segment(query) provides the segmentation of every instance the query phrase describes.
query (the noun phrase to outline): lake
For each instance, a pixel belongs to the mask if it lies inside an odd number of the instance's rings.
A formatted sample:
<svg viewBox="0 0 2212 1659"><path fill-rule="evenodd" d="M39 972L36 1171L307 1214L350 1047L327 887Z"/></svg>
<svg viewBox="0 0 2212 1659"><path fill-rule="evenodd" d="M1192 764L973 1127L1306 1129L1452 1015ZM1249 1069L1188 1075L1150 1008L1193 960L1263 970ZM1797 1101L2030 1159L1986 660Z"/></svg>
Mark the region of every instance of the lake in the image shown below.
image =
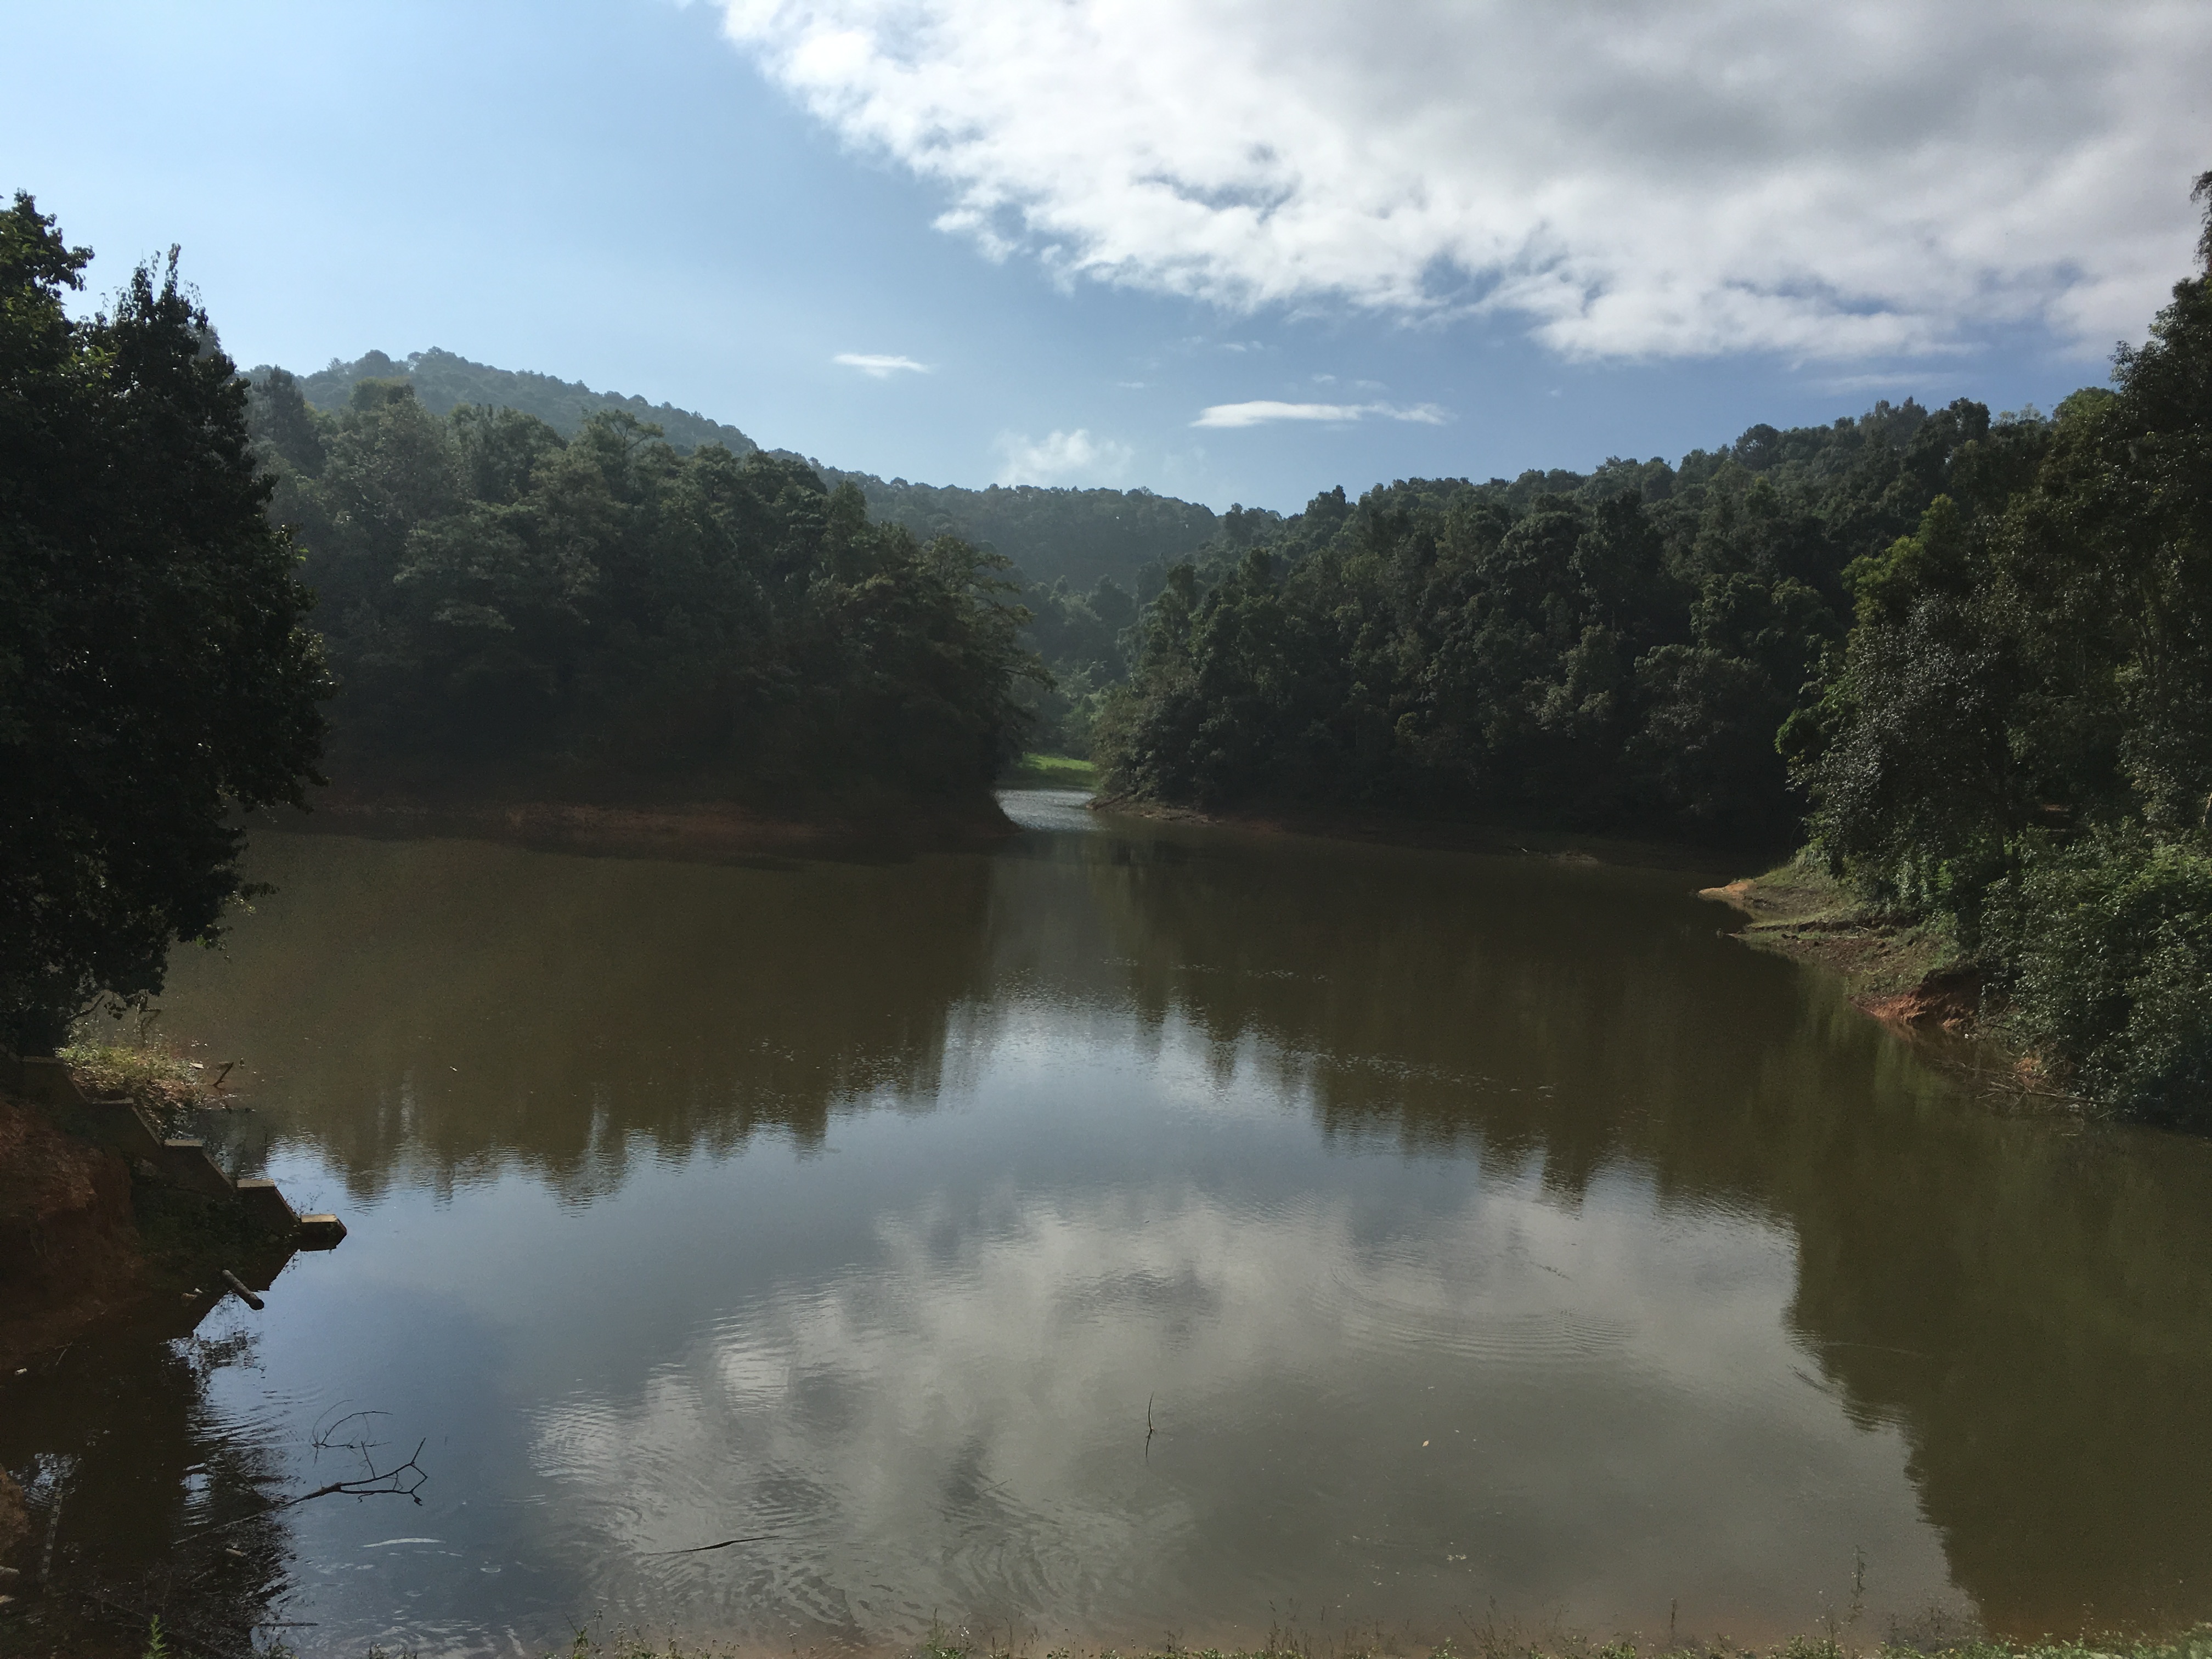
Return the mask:
<svg viewBox="0 0 2212 1659"><path fill-rule="evenodd" d="M252 1583L302 1653L539 1651L590 1620L761 1646L892 1647L939 1631L1044 1648L1253 1643L1276 1627L1324 1647L1364 1631L1414 1643L1498 1626L1677 1637L2176 1626L2212 1613L2212 1147L2026 1110L1954 1053L1906 1043L1851 1008L1832 978L1741 945L1696 888L1736 873L1415 850L1090 815L1071 794L1010 793L1023 834L991 853L726 865L562 855L465 841L264 836L252 873L276 885L217 952L180 953L159 1029L245 1075L246 1104L218 1125L226 1158L351 1228L337 1251L294 1257L257 1316L230 1299L194 1332L65 1356L0 1431L0 1459L63 1506L45 1545L61 1579L127 1577L185 1539ZM420 1447L420 1497L267 1503L359 1471L362 1441L386 1467Z"/></svg>

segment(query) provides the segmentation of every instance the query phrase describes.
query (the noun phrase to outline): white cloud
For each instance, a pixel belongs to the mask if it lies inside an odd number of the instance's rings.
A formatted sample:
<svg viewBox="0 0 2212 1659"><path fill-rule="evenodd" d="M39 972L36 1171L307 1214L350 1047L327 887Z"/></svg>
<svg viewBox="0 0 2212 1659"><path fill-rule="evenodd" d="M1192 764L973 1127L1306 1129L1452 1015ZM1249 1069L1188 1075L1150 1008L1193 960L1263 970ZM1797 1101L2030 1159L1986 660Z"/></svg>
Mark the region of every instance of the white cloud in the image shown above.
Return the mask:
<svg viewBox="0 0 2212 1659"><path fill-rule="evenodd" d="M1042 440L1032 440L1025 435L1006 434L999 441L1004 464L997 480L1003 484L1109 483L1125 475L1134 458L1133 448L1123 443L1093 438L1086 428L1053 432Z"/></svg>
<svg viewBox="0 0 2212 1659"><path fill-rule="evenodd" d="M1977 325L2036 320L2092 347L2136 332L2186 265L2192 227L2187 182L2206 163L2203 88L2212 83L2212 9L2196 0L1863 1L1850 6L1774 0L1584 0L1537 7L1505 0L1406 0L1384 16L1334 0L1066 0L1047 7L983 0L723 0L729 33L846 140L896 159L950 195L939 222L997 255L1025 247L1054 271L1249 307L1334 299L1418 316L1480 309L1524 317L1540 339L1571 357L1695 355L1754 349L1839 359L1955 349Z"/></svg>
<svg viewBox="0 0 2212 1659"><path fill-rule="evenodd" d="M1432 404L1399 407L1380 403L1349 404L1257 400L1208 406L1191 425L1202 428L1243 428L1277 422L1352 422L1371 416L1427 424L1442 424L1449 418L1446 411Z"/></svg>
<svg viewBox="0 0 2212 1659"><path fill-rule="evenodd" d="M900 372L928 373L927 366L906 356L873 354L838 353L830 360L837 365L856 368L872 378L884 379Z"/></svg>

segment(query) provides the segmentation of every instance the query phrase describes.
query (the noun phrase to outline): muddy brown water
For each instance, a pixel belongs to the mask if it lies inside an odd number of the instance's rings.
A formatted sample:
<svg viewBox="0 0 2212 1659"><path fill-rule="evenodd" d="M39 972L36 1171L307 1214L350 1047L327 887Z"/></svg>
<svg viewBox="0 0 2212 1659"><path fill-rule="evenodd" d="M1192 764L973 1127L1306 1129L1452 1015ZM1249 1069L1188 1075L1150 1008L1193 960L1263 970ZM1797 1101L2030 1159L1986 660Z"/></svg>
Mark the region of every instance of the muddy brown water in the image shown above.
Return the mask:
<svg viewBox="0 0 2212 1659"><path fill-rule="evenodd" d="M277 884L219 953L179 957L161 1026L249 1069L252 1107L216 1124L228 1158L352 1227L337 1253L295 1258L257 1316L231 1301L200 1326L110 1339L0 1388L0 1459L29 1490L49 1592L208 1569L302 1653L542 1651L592 1620L767 1646L892 1647L940 1629L1044 1647L1251 1642L1277 1626L1324 1646L1351 1630L1432 1640L1497 1624L1677 1636L2177 1626L2212 1613L2212 1146L2008 1111L1850 1008L1832 980L1722 937L1729 918L1692 890L1730 872L1644 871L1096 819L1067 794L1011 794L1024 834L993 854L732 866L556 855L466 842L264 836L253 873ZM270 1503L359 1469L362 1442L387 1464L421 1446L422 1498Z"/></svg>

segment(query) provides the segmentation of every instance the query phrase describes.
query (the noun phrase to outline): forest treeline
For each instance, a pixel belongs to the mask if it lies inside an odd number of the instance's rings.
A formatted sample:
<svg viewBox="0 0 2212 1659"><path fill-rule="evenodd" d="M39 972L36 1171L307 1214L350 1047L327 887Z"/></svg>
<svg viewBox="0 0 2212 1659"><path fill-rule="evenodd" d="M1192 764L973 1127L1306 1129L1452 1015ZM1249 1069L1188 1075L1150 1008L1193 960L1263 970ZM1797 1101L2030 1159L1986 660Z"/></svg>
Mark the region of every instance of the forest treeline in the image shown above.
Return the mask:
<svg viewBox="0 0 2212 1659"><path fill-rule="evenodd" d="M405 380L420 402L434 414L445 415L465 404L512 409L538 417L564 437L573 437L595 414L625 413L659 428L664 439L680 453L717 443L741 456L761 447L739 428L664 403L654 406L641 397L599 391L543 373L505 370L435 347L396 360L377 349L349 362L334 359L324 369L295 377L306 400L327 414L342 415L349 405L354 386L365 380ZM266 364L251 372L257 385L274 372Z"/></svg>
<svg viewBox="0 0 2212 1659"><path fill-rule="evenodd" d="M841 471L786 451L765 451L737 428L544 374L503 370L437 349L400 359L375 351L301 377L264 364L251 374L258 451L279 478L272 514L295 527L343 690L334 714L340 765L366 758L482 764L489 756L541 774L549 757L583 776L623 756L625 775L716 768L744 788L781 798L847 791L856 776L935 793L976 787L972 767L939 772L940 744L915 744L902 726L870 745L855 720L875 720L834 696L806 700L832 723L826 746L789 708L785 736L744 748L712 738L705 715L661 707L666 688L619 698L612 690L646 654L667 673L690 674L696 696L720 701L728 726L759 727L761 708L708 689L713 657L742 684L752 672L809 686L829 665L823 649L779 667L739 665L758 641L721 612L744 583L722 554L685 542L658 493L668 477L697 481L726 472L716 447L771 499L813 478L828 498L856 492L870 528L890 546L902 531L919 549L951 539L975 549L991 605L1017 617L1019 646L1052 666L1036 673L1028 660L994 659L1010 698L991 715L997 752L1036 740L1055 748L1085 749L1105 690L1126 677L1123 637L1172 562L1218 541L1232 544L1280 515L1196 504L1137 490L992 486L979 490ZM628 502L626 552L586 546L532 470L580 443L580 453L646 446L655 459L617 489L644 492ZM446 588L465 564L483 593L457 602ZM787 601L806 585L780 568L772 582ZM549 575L553 540L574 562L568 577ZM721 589L685 562L723 560ZM662 642L658 632L672 604L682 614ZM855 638L847 671L875 647ZM889 692L901 670L888 663L878 688ZM487 470L477 456L500 448L506 458ZM618 617L629 632L618 639L604 624Z"/></svg>
<svg viewBox="0 0 2212 1659"><path fill-rule="evenodd" d="M318 410L286 372L261 373L252 394L252 435L274 485L268 514L295 537L337 695L332 709L335 766L405 778L629 793L665 786L785 807L882 797L977 797L1018 748L1026 725L1014 690L1030 662L1004 561L948 535L921 542L901 526L871 521L856 488L829 488L803 461L709 443L683 454L629 410L599 410L568 435L527 411L467 404L435 414L404 378L357 380L338 414Z"/></svg>
<svg viewBox="0 0 2212 1659"><path fill-rule="evenodd" d="M1490 814L1517 822L1735 840L1787 837L1797 813L1774 738L1852 614L1848 570L1909 530L1944 490L1990 492L2022 468L2045 423L2033 416L1999 420L1963 402L1931 415L1911 402L1813 429L1754 428L1730 448L1666 462L1609 462L1592 474L1532 473L1513 482L1402 481L1349 501L1340 489L1322 495L1249 547L1220 546L1170 571L1132 641L1132 678L1103 709L1097 752L1115 789L1200 805L1296 804Z"/></svg>
<svg viewBox="0 0 2212 1659"><path fill-rule="evenodd" d="M776 450L782 459L805 461L830 486L850 483L860 490L873 519L902 526L924 543L948 534L1009 558L1029 582L1045 586L1066 580L1081 589L1108 578L1127 588L1223 536L1235 543L1245 508L1218 516L1206 505L1156 495L1149 489L1079 489L1031 485L937 486L839 469L787 450ZM568 439L595 415L626 413L653 426L680 455L716 443L741 456L763 447L740 429L699 414L538 373L502 369L434 348L396 359L378 349L295 378L307 401L329 415L345 413L355 386L365 380L405 380L425 407L441 416L468 404L520 410L544 421ZM278 371L265 364L251 372L257 386ZM1254 525L1279 515L1252 512Z"/></svg>
<svg viewBox="0 0 2212 1659"><path fill-rule="evenodd" d="M1112 790L1210 806L1378 807L1753 846L1801 838L1881 915L1948 929L2012 1030L2086 1097L2130 1114L2212 1127L2212 275L2179 283L2142 346L2119 351L2111 386L2076 392L2050 416L1961 401L1930 413L1911 403L1813 428L1753 428L1726 451L1489 483L1402 481L1352 501L1334 490L1240 550L1223 544L1174 568L1128 636L1129 679L1098 698L1094 749Z"/></svg>
<svg viewBox="0 0 2212 1659"><path fill-rule="evenodd" d="M1061 582L1080 593L1104 580L1128 590L1157 580L1167 565L1194 556L1224 535L1226 519L1206 506L1137 488L1130 490L996 484L982 489L929 485L823 469L825 479L855 483L867 501L872 517L902 525L921 538L947 532L988 547L1010 559L1030 583L1045 587Z"/></svg>

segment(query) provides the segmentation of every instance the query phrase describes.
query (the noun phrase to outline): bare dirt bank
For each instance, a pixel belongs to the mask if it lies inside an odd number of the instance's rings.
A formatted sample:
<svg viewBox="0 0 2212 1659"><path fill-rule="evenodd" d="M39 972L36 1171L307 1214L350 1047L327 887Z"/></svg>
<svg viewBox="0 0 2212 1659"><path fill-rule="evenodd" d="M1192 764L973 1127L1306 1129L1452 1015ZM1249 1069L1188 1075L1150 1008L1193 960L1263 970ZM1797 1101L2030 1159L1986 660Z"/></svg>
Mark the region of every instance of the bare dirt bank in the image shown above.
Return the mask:
<svg viewBox="0 0 2212 1659"><path fill-rule="evenodd" d="M43 1110L11 1095L0 1094L0 1380L11 1376L32 1357L73 1340L82 1331L151 1294L152 1283L132 1212L131 1173L120 1157L73 1139L52 1122Z"/></svg>

